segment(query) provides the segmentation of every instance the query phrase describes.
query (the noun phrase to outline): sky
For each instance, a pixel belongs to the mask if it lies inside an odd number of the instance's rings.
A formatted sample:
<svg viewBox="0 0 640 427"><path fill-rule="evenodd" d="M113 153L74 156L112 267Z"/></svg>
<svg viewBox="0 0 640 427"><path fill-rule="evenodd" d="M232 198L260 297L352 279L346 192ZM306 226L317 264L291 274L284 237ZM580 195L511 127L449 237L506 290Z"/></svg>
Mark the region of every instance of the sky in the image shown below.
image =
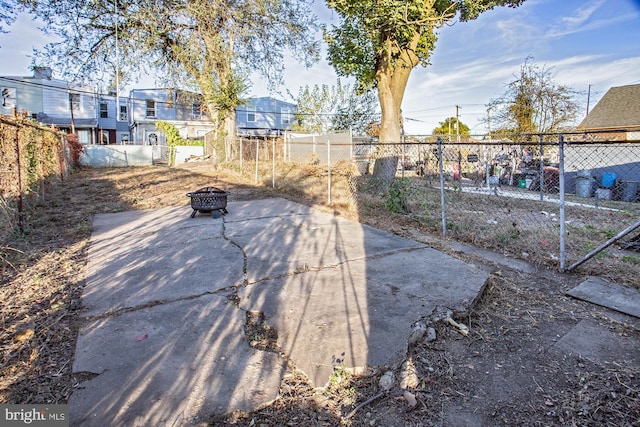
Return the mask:
<svg viewBox="0 0 640 427"><path fill-rule="evenodd" d="M610 87L640 83L640 0L527 0L519 8L497 8L470 22L457 22L440 30L438 41L429 66L415 68L411 75L402 105L406 133L410 135L427 135L448 117L455 117L457 104L460 121L471 128L471 133L480 135L487 131L487 104L504 93L508 83L514 80L527 57L532 57L534 63L549 70L555 83L568 86L581 93L577 99L582 109L577 125L586 113L587 103L591 109ZM29 76L32 50L43 46L49 40L27 16L22 16L8 29L10 34L0 34L0 76ZM301 87L326 84L336 85L338 76L323 56L321 61L307 70L292 58L287 59L283 86L276 92L269 92L260 76L253 76L250 96L272 96L289 101L287 91L296 95ZM324 2L316 0L312 7L322 23L339 25L338 16L324 6ZM143 78L137 87L151 87ZM350 79L342 77L342 83L354 83Z"/></svg>

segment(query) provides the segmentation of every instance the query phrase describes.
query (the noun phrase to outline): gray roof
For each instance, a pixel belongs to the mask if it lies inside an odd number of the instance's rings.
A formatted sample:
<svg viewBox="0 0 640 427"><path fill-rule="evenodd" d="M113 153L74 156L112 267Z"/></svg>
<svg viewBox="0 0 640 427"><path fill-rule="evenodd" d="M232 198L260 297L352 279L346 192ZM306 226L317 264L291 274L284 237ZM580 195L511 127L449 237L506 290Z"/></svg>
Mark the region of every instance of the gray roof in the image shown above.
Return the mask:
<svg viewBox="0 0 640 427"><path fill-rule="evenodd" d="M610 88L587 116L578 126L579 129L618 129L635 128L640 127L640 84L630 85Z"/></svg>
<svg viewBox="0 0 640 427"><path fill-rule="evenodd" d="M52 117L45 114L38 114L37 119L40 123L47 125L54 125L58 127L71 127L71 118L59 117ZM79 128L97 128L97 119L91 118L76 118L74 121L74 127Z"/></svg>

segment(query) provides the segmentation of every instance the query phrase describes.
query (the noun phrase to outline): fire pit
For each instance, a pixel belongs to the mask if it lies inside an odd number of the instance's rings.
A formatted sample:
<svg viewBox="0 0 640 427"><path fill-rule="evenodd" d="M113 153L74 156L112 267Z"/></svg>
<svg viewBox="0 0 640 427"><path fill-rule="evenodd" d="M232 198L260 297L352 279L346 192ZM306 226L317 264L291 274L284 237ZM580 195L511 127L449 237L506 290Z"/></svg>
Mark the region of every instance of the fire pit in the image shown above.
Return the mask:
<svg viewBox="0 0 640 427"><path fill-rule="evenodd" d="M218 218L228 212L226 208L227 204L227 197L230 193L215 187L203 187L193 192L187 193L187 196L191 198L191 206L193 210L191 217L193 219L198 212L205 213L211 213L214 218Z"/></svg>

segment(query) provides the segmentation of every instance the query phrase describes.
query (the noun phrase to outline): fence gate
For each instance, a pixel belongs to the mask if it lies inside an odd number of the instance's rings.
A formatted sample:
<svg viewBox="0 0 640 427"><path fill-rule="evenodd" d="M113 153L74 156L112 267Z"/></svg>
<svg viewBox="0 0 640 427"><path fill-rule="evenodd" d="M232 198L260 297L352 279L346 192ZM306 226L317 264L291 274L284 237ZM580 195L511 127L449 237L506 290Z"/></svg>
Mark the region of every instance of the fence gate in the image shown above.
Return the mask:
<svg viewBox="0 0 640 427"><path fill-rule="evenodd" d="M154 165L168 165L170 160L170 146L162 145L153 145L152 156L152 161Z"/></svg>

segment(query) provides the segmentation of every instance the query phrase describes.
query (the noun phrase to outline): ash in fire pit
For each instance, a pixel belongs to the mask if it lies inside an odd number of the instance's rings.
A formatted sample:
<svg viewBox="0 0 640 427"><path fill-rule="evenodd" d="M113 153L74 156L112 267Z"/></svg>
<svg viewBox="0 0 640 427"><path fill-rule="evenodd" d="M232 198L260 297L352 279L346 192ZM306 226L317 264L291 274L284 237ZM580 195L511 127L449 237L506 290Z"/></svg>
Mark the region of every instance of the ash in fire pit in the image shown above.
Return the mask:
<svg viewBox="0 0 640 427"><path fill-rule="evenodd" d="M230 193L215 187L203 187L193 192L187 193L187 196L191 198L191 206L193 210L191 217L193 219L198 212L205 213L211 212L213 218L218 218L228 212L226 208L227 204L227 197Z"/></svg>

